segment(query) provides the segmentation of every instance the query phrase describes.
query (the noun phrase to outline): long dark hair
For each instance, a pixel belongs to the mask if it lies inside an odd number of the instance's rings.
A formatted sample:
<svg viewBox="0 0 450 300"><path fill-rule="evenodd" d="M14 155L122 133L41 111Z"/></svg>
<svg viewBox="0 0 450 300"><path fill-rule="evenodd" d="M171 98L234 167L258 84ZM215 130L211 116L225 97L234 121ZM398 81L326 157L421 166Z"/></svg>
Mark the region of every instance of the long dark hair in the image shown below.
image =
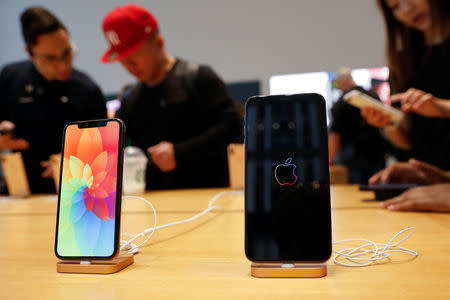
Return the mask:
<svg viewBox="0 0 450 300"><path fill-rule="evenodd" d="M376 0L380 8L384 17L386 29L386 50L387 62L390 72L390 79L391 91L395 93L403 91L408 88L414 76L421 67L426 56L427 48L423 33L419 31L406 26L395 18L390 7L386 4L385 0ZM430 8L433 31L441 37L447 38L446 46L448 43L448 39L450 32L449 26L450 10L450 1L446 0L428 0Z"/></svg>

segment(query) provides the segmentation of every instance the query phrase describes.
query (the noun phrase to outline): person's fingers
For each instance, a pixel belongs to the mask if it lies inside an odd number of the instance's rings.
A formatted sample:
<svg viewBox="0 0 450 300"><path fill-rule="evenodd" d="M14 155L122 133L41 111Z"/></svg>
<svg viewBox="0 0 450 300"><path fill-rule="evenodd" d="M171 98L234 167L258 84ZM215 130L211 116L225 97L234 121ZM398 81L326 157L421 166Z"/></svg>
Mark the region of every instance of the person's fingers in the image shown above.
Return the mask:
<svg viewBox="0 0 450 300"><path fill-rule="evenodd" d="M374 111L373 115L374 117L374 119L377 124L381 124L382 118L383 117L382 113L378 112L379 111Z"/></svg>
<svg viewBox="0 0 450 300"><path fill-rule="evenodd" d="M391 118L388 114L384 114L383 116L382 123L382 127L384 127L391 123Z"/></svg>
<svg viewBox="0 0 450 300"><path fill-rule="evenodd" d="M28 149L29 145L27 141L22 139L16 139L18 140L14 140L15 147L14 148L14 149L19 150L24 150Z"/></svg>
<svg viewBox="0 0 450 300"><path fill-rule="evenodd" d="M385 170L382 170L378 172L370 177L368 181L369 184L376 184L380 182L380 180L381 176L384 171Z"/></svg>
<svg viewBox="0 0 450 300"><path fill-rule="evenodd" d="M366 107L364 108L362 108L360 112L362 117L367 118L368 112L368 108Z"/></svg>
<svg viewBox="0 0 450 300"><path fill-rule="evenodd" d="M433 173L438 174L440 175L443 171L437 167L428 163L414 159L410 159L408 162L413 166L425 172L429 172Z"/></svg>
<svg viewBox="0 0 450 300"><path fill-rule="evenodd" d="M414 110L419 110L419 108L427 102L432 100L433 98L433 96L431 94L427 93L422 95L411 105L411 109Z"/></svg>
<svg viewBox="0 0 450 300"><path fill-rule="evenodd" d="M7 120L0 122L0 130L13 130L15 128L15 124L9 121L5 121Z"/></svg>
<svg viewBox="0 0 450 300"><path fill-rule="evenodd" d="M395 103L397 102L401 102L404 97L404 94L406 93L399 93L391 95L390 99L392 103L393 102Z"/></svg>
<svg viewBox="0 0 450 300"><path fill-rule="evenodd" d="M397 196L379 203L378 206L384 208L386 208L392 205L395 205L400 202L405 201L405 197L403 192L402 194L401 194Z"/></svg>
<svg viewBox="0 0 450 300"><path fill-rule="evenodd" d="M368 117L371 121L374 126L379 127L380 125L380 114L376 109L370 108L369 112L368 113Z"/></svg>
<svg viewBox="0 0 450 300"><path fill-rule="evenodd" d="M41 161L40 163L41 167L46 168L50 166L50 162L48 161Z"/></svg>
<svg viewBox="0 0 450 300"><path fill-rule="evenodd" d="M402 108L406 105L410 106L413 103L420 97L421 93L420 91L410 88L412 89L408 89L408 90L405 94L404 98L402 102Z"/></svg>
<svg viewBox="0 0 450 300"><path fill-rule="evenodd" d="M380 127L380 126L377 120L378 116L378 111L375 109L370 107L366 107L365 109L364 107L364 116L368 124L375 127Z"/></svg>
<svg viewBox="0 0 450 300"><path fill-rule="evenodd" d="M386 207L388 210L397 211L406 211L415 210L417 209L416 204L416 200L412 199L409 199L404 201L389 205Z"/></svg>
<svg viewBox="0 0 450 300"><path fill-rule="evenodd" d="M42 174L41 174L43 178L48 178L52 177L53 173L51 170L44 170L46 171L42 172Z"/></svg>
<svg viewBox="0 0 450 300"><path fill-rule="evenodd" d="M428 163L414 159L411 159L407 162L409 163L414 167L423 172L425 177L430 181L436 183L440 181L443 177L445 177L444 171L437 167Z"/></svg>
<svg viewBox="0 0 450 300"><path fill-rule="evenodd" d="M382 173L380 177L380 181L384 183L389 183L391 179L392 175L395 171L395 167L393 166L386 168L383 173Z"/></svg>

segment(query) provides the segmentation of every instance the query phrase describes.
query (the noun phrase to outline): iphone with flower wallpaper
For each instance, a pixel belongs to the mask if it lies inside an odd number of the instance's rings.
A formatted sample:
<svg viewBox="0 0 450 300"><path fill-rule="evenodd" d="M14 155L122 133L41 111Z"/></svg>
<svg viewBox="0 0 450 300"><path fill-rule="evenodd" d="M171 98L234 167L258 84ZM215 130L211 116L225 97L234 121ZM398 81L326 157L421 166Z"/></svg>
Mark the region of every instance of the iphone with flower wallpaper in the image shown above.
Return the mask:
<svg viewBox="0 0 450 300"><path fill-rule="evenodd" d="M55 248L55 255L61 259L106 259L114 257L118 253L119 243L121 207L121 195L124 137L125 127L123 122L117 119L75 122L67 124L64 130L58 203Z"/></svg>

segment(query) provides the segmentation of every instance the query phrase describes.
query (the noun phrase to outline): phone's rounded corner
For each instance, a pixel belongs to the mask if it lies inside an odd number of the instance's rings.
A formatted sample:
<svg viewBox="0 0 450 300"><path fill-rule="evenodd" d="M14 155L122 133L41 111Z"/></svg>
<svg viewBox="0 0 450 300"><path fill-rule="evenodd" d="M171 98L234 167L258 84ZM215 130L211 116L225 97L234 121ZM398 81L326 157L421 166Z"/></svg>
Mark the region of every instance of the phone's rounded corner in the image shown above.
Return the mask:
<svg viewBox="0 0 450 300"><path fill-rule="evenodd" d="M109 259L113 259L119 256L120 255L120 251L119 247L121 246L116 246L118 247L115 247L111 255L104 258Z"/></svg>
<svg viewBox="0 0 450 300"><path fill-rule="evenodd" d="M55 242L54 253L57 258L57 259L61 260L65 260L66 259L65 257L60 255L57 250L57 245Z"/></svg>
<svg viewBox="0 0 450 300"><path fill-rule="evenodd" d="M332 255L332 250L330 246L330 250L329 252L325 258L318 261L318 263L325 263L331 259Z"/></svg>
<svg viewBox="0 0 450 300"><path fill-rule="evenodd" d="M78 124L77 123L77 121L73 121L66 123L63 129L64 134L65 133L68 127L74 125ZM63 139L64 141L64 138Z"/></svg>
<svg viewBox="0 0 450 300"><path fill-rule="evenodd" d="M250 257L248 253L247 249L245 246L244 252L247 259L249 261L252 263L256 263L259 261L257 261L253 258Z"/></svg>
<svg viewBox="0 0 450 300"><path fill-rule="evenodd" d="M114 121L119 123L120 125L125 126L125 124L123 120L119 118L115 117L111 119L108 120L110 121Z"/></svg>
<svg viewBox="0 0 450 300"><path fill-rule="evenodd" d="M323 102L323 104L326 104L326 101L323 95L318 93L311 93L311 95L312 95L319 101Z"/></svg>
<svg viewBox="0 0 450 300"><path fill-rule="evenodd" d="M259 96L252 96L248 98L247 99L244 104L244 108L247 109L248 106L252 104L252 103L256 101L257 98L259 98Z"/></svg>

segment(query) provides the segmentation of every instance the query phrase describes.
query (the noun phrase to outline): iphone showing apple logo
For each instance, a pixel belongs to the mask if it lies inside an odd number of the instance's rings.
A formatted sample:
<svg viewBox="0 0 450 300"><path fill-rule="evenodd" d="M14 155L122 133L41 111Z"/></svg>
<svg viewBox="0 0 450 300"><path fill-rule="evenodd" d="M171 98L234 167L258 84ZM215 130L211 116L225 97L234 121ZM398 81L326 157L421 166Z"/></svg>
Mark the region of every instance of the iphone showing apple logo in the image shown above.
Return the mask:
<svg viewBox="0 0 450 300"><path fill-rule="evenodd" d="M295 171L297 167L296 165L292 163L292 158L288 157L285 161L284 163L277 165L274 172L275 178L279 185L293 185L297 182L298 178L298 177L295 173Z"/></svg>
<svg viewBox="0 0 450 300"><path fill-rule="evenodd" d="M331 215L326 114L325 98L318 94L299 94L295 95L282 95L256 96L247 100L245 110L245 254L251 262L271 262L275 263L298 262L314 263L327 261L332 253L331 230Z"/></svg>

